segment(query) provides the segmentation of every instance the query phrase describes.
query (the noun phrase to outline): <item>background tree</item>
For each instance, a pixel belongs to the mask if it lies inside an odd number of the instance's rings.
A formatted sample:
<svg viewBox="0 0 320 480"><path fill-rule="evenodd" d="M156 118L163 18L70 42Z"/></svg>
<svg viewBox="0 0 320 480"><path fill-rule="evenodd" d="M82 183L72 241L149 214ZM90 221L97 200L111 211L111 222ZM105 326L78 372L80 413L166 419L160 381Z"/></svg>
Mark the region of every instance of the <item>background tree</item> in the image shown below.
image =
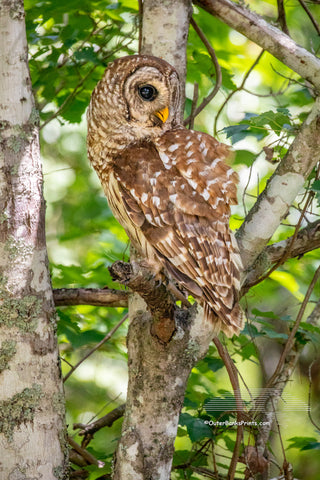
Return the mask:
<svg viewBox="0 0 320 480"><path fill-rule="evenodd" d="M64 417L64 398L58 356L56 333L56 317L49 274L45 235L44 203L42 193L42 177L40 159L38 116L34 106L28 63L23 1L0 1L0 231L0 440L0 477L4 479L44 478L51 480L64 478L68 469Z"/></svg>
<svg viewBox="0 0 320 480"><path fill-rule="evenodd" d="M312 2L250 2L250 7L265 19L255 16L244 7L225 0L202 1L195 5L187 46L186 118L197 129L214 133L220 140L232 142L236 151L234 166L241 176L240 205L235 211L230 225L237 230L247 268L243 289L248 322L242 335L229 341L221 338L194 367L189 378L176 441L171 478L270 478L283 473L289 479L292 463L296 478L316 479L320 460L311 452L320 447L314 399L318 396L318 365L319 315L317 277L319 234L318 206L319 108L316 98L319 87L319 61L316 56L319 46L318 5ZM118 381L126 359L125 339L127 324L122 321L128 298L128 290L96 290L104 286L115 287L105 269L115 261L128 259L125 235L110 215L96 178L86 162L83 124L71 128L70 123L80 122L92 90L110 59L139 50L139 11L137 1L45 3L26 2L32 81L42 122L42 148L45 166L48 231L47 235L54 287L70 289L54 291L56 304L77 306L60 309L59 334L62 357L70 366L64 365L68 423L75 424L76 432L70 431L72 478L110 478L111 461L120 432L119 418L123 415L122 401L125 384ZM136 435L122 435L123 451L130 454L116 466L133 467L135 478L145 478L148 466L152 478L169 478L175 423L171 424L168 445L165 439L164 422L169 422L168 396L161 396L162 406L154 403L164 378L163 369L179 375L184 366L184 383L188 372L209 345L209 333L202 330L205 339L191 337L197 329L186 332L188 360L182 367L185 352L175 361L159 349L151 370L159 374L158 383L151 382L153 398L137 383L150 419L138 419L159 434L160 443L149 450L147 461L143 466ZM190 3L174 2L179 14L162 14L169 2L145 2L140 46L148 52L164 56L183 72L184 42L187 34L186 23L175 25L189 14ZM155 348L154 337L147 335L150 318L143 312L137 321L132 320L129 335L129 353L134 360L138 348L144 349L142 359L147 360ZM216 421L231 421L237 419L266 421L267 425L212 425ZM172 419L176 419L184 387L182 382ZM147 282L146 300L151 305L152 284ZM131 340L138 327L139 346ZM299 362L300 375L291 376ZM127 409L125 425L133 420ZM137 392L129 389L128 403ZM307 410L309 382L311 409ZM79 291L78 287L88 287L96 289ZM291 39L281 32L281 28L290 33ZM181 44L171 39L180 35ZM238 380L231 358L239 371ZM157 29L151 22L156 17ZM193 321L201 321L200 313Z"/></svg>

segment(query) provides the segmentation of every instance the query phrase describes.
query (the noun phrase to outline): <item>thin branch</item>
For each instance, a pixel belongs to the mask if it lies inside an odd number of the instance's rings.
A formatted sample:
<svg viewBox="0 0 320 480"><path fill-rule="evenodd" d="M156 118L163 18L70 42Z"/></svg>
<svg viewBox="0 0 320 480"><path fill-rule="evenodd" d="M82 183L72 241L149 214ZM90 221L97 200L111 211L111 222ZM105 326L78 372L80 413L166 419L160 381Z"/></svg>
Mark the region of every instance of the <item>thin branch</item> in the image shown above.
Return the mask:
<svg viewBox="0 0 320 480"><path fill-rule="evenodd" d="M312 383L312 366L314 365L315 361L314 361L309 365L308 372L309 383L308 400L308 416L311 422L315 427L319 432L320 430L320 425L317 424L314 420L311 413L311 403Z"/></svg>
<svg viewBox="0 0 320 480"><path fill-rule="evenodd" d="M312 14L308 7L304 1L305 0L298 0L300 4L305 11L309 17L312 23L316 30L318 35L320 35L320 28L318 24Z"/></svg>
<svg viewBox="0 0 320 480"><path fill-rule="evenodd" d="M63 102L54 114L41 124L39 128L40 130L44 128L47 124L60 115L61 113L69 102L73 100L73 99L77 94L80 88L85 82L97 67L97 65L94 65L88 72L87 74L82 77L82 78L75 87L71 93Z"/></svg>
<svg viewBox="0 0 320 480"><path fill-rule="evenodd" d="M74 441L72 437L68 436L68 441L72 448L78 453L90 464L97 465L99 469L104 467L105 463L101 461L96 459L93 455L86 450L81 447L78 443Z"/></svg>
<svg viewBox="0 0 320 480"><path fill-rule="evenodd" d="M297 234L294 242L292 242L292 236L285 240L267 246L258 258L252 268L248 273L242 289L242 295L252 287L263 274L272 264L278 262L288 250L290 245L290 254L287 259L290 258L300 257L310 251L320 248L320 220L311 223L306 227L300 230Z"/></svg>
<svg viewBox="0 0 320 480"><path fill-rule="evenodd" d="M83 76L70 94L63 102L54 114L41 124L39 128L41 130L49 123L60 115L65 108L73 99L79 92L80 89L93 72L98 66L96 63L87 73L87 74ZM110 53L110 52L101 59L104 61L113 54L114 54L120 49L129 45L133 41L130 39L127 43L121 44ZM103 49L101 46L98 51L102 51Z"/></svg>
<svg viewBox="0 0 320 480"><path fill-rule="evenodd" d="M291 376L299 359L299 355L304 347L304 343L299 343L291 350L289 355L287 355L279 373L272 387L268 389L269 382L263 390L264 393L259 395L255 400L255 406L253 410L253 416L260 412L263 414L262 420L266 421L266 424L259 429L259 433L256 439L256 445L260 453L263 454L270 435L276 407L281 395ZM318 324L320 317L320 299L306 321L307 323Z"/></svg>
<svg viewBox="0 0 320 480"><path fill-rule="evenodd" d="M237 410L237 419L238 423L237 430L236 440L231 461L228 472L228 480L234 480L236 469L237 464L239 459L239 453L241 444L243 437L243 426L241 423L243 412L243 403L241 397L239 382L236 368L226 348L221 344L220 340L214 336L213 341L216 346L218 352L226 367L229 377L234 393Z"/></svg>
<svg viewBox="0 0 320 480"><path fill-rule="evenodd" d="M284 0L277 0L278 13L278 17L277 22L279 22L280 25L282 30L285 34L289 35L289 32L286 20L285 8L284 7Z"/></svg>
<svg viewBox="0 0 320 480"><path fill-rule="evenodd" d="M316 87L320 91L320 60L314 55L299 45L279 29L266 22L263 18L241 5L228 0L195 0L195 4L199 6L248 38L273 55L303 78L307 80Z"/></svg>
<svg viewBox="0 0 320 480"><path fill-rule="evenodd" d="M264 50L262 50L257 57L244 76L242 81L239 87L232 91L230 93L225 100L217 112L214 124L214 134L217 135L217 125L218 119L223 110L227 104L234 94L242 90L249 76L253 70L259 62L264 52Z"/></svg>
<svg viewBox="0 0 320 480"><path fill-rule="evenodd" d="M85 288L71 288L73 289L64 288L62 289L54 289L53 291L54 301L56 306L83 305L103 306L110 307L128 307L128 297L129 293L128 291L105 288L101 289Z"/></svg>
<svg viewBox="0 0 320 480"><path fill-rule="evenodd" d="M190 22L193 27L201 40L205 46L213 62L215 68L216 76L216 83L214 88L212 92L205 98L203 100L199 106L195 109L194 114L194 118L208 105L218 92L220 88L222 81L222 75L220 66L214 49L211 45L202 31L193 18L191 18ZM183 121L184 125L188 125L191 119L191 115Z"/></svg>
<svg viewBox="0 0 320 480"><path fill-rule="evenodd" d="M74 372L83 362L97 350L105 343L109 340L116 331L124 322L128 317L127 313L116 326L93 348L74 366L70 369L70 370L65 376L63 380L65 382Z"/></svg>
<svg viewBox="0 0 320 480"><path fill-rule="evenodd" d="M88 424L75 423L73 426L73 429L82 429L77 433L81 436L93 435L96 432L105 427L111 427L116 420L120 418L124 415L125 407L124 403L104 416L93 422Z"/></svg>
<svg viewBox="0 0 320 480"><path fill-rule="evenodd" d="M320 276L320 267L318 267L309 286L299 311L293 327L287 340L284 348L276 368L273 374L269 380L267 384L267 388L270 388L276 381L278 376L282 369L288 354L291 350L295 342L295 336L298 330L304 313L314 288L317 281Z"/></svg>

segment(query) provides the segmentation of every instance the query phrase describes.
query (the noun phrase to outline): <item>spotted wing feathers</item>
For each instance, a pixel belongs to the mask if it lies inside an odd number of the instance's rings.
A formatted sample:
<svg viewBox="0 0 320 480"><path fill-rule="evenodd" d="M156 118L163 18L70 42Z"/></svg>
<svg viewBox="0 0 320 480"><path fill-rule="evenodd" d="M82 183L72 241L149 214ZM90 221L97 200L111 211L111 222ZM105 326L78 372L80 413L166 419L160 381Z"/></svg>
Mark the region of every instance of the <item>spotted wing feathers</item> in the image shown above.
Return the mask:
<svg viewBox="0 0 320 480"><path fill-rule="evenodd" d="M203 304L206 317L213 321L217 332L223 330L228 336L238 332L242 327L242 313L238 303L238 294L240 283L241 262L238 250L229 228L230 205L236 203L236 194L237 174L223 162L230 155L228 148L207 135L179 128L166 133L154 144L146 142L126 149L115 159L113 167L114 174L120 185L121 196L132 225L126 226L130 237L130 228L139 229L140 233L153 248L156 256L172 277Z"/></svg>

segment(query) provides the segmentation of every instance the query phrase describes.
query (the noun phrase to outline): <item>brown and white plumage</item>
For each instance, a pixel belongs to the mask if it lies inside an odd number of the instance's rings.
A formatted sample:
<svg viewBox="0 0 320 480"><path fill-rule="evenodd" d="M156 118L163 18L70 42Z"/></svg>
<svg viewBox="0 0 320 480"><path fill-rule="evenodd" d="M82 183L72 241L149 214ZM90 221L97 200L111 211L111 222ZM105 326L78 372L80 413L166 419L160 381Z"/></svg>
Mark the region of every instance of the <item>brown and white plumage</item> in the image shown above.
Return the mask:
<svg viewBox="0 0 320 480"><path fill-rule="evenodd" d="M157 58L148 56L134 56L118 59L109 66L93 93L88 112L88 149L89 157L99 176L110 206L115 216L124 227L134 245L149 260L158 264L203 305L206 317L213 321L217 332L222 330L229 336L240 331L243 323L242 312L238 303L241 263L237 246L229 227L230 205L237 203L236 196L237 174L223 162L230 156L228 147L206 134L185 129L178 121L179 97L179 81L176 71L167 63Z"/></svg>

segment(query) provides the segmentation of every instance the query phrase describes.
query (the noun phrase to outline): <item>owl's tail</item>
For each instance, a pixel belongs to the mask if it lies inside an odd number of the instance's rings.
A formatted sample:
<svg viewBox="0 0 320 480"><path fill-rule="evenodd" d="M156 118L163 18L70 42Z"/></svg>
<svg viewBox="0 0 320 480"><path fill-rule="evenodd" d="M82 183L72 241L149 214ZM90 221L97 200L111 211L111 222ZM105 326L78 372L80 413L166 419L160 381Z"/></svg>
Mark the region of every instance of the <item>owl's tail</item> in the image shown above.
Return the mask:
<svg viewBox="0 0 320 480"><path fill-rule="evenodd" d="M214 326L214 334L218 335L221 330L229 339L234 335L239 335L244 326L244 322L245 318L244 313L239 303L236 303L231 311L223 316L218 316L214 311L211 306L206 303L203 305L204 311L204 317L206 321L210 321Z"/></svg>

